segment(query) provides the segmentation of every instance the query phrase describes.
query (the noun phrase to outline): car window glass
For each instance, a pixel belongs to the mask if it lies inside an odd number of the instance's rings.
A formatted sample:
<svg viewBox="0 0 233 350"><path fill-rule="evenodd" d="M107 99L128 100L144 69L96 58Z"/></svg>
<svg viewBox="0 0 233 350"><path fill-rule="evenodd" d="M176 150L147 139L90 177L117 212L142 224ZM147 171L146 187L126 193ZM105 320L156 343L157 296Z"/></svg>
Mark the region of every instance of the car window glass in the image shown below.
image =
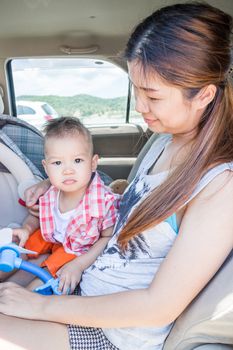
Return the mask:
<svg viewBox="0 0 233 350"><path fill-rule="evenodd" d="M42 107L46 114L47 113L49 115L51 115L55 113L55 111L51 106L47 104L43 104Z"/></svg>
<svg viewBox="0 0 233 350"><path fill-rule="evenodd" d="M22 107L23 111L23 114L27 115L28 114L36 114L35 110L29 107L25 106Z"/></svg>
<svg viewBox="0 0 233 350"><path fill-rule="evenodd" d="M24 114L23 110L23 106L19 105L16 106L17 110L17 115L19 115Z"/></svg>
<svg viewBox="0 0 233 350"><path fill-rule="evenodd" d="M28 107L34 108L32 104L39 103L42 105L36 107L36 117L33 121L29 118L25 120L35 125L40 129L47 119L46 114L53 118L59 116L66 115L78 117L86 125L114 124L126 123L127 96L128 94L128 74L121 68L109 62L102 60L70 58L54 58L44 59L27 59L13 59L10 66L12 71L12 76L16 105L21 101L28 101ZM24 118L19 112L17 106L17 113L19 118Z"/></svg>

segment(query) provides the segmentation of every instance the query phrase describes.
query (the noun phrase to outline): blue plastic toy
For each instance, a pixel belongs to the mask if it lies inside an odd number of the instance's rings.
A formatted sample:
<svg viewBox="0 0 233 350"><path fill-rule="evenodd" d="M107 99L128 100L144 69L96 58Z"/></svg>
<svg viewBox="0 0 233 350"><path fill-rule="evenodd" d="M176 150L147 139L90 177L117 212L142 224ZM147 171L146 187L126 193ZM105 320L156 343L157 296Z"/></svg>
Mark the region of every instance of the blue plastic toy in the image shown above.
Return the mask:
<svg viewBox="0 0 233 350"><path fill-rule="evenodd" d="M0 270L5 272L9 272L16 268L26 271L35 275L45 283L37 288L33 291L45 295L49 295L54 294L59 295L63 294L58 290L59 279L54 279L51 274L40 267L30 262L23 260L20 256L21 253L35 253L20 247L13 243L5 244L0 246Z"/></svg>

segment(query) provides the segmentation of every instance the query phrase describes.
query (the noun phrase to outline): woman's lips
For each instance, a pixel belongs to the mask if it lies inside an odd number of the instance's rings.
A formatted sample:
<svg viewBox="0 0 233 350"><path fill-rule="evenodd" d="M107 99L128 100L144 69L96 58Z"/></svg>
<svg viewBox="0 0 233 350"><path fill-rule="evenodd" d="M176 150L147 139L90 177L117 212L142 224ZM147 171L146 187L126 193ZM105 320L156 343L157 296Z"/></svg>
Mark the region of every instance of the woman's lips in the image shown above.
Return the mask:
<svg viewBox="0 0 233 350"><path fill-rule="evenodd" d="M153 124L157 119L148 119L144 118L144 121L149 125Z"/></svg>

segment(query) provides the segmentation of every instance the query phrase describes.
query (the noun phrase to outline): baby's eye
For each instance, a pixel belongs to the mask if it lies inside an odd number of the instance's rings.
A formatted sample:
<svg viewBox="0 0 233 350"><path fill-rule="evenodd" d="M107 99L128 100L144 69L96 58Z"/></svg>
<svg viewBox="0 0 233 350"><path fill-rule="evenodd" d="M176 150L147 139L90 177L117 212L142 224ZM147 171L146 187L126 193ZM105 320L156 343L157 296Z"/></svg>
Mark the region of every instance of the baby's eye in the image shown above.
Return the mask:
<svg viewBox="0 0 233 350"><path fill-rule="evenodd" d="M61 165L61 161L56 161L51 164L57 165Z"/></svg>
<svg viewBox="0 0 233 350"><path fill-rule="evenodd" d="M80 163L82 160L80 158L76 158L75 161L75 163Z"/></svg>

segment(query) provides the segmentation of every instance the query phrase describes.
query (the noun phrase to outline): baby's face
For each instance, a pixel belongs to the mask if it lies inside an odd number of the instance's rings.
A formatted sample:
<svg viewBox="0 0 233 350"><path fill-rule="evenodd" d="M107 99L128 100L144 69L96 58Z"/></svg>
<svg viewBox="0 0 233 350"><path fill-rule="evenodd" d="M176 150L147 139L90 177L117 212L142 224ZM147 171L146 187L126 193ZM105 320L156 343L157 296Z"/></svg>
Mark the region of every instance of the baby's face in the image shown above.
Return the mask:
<svg viewBox="0 0 233 350"><path fill-rule="evenodd" d="M91 179L92 172L96 170L98 158L97 155L92 156L91 146L85 136L81 135L69 135L61 137L49 137L45 143L45 159L43 162L44 167L52 185L64 192L77 192L77 195L84 193Z"/></svg>

